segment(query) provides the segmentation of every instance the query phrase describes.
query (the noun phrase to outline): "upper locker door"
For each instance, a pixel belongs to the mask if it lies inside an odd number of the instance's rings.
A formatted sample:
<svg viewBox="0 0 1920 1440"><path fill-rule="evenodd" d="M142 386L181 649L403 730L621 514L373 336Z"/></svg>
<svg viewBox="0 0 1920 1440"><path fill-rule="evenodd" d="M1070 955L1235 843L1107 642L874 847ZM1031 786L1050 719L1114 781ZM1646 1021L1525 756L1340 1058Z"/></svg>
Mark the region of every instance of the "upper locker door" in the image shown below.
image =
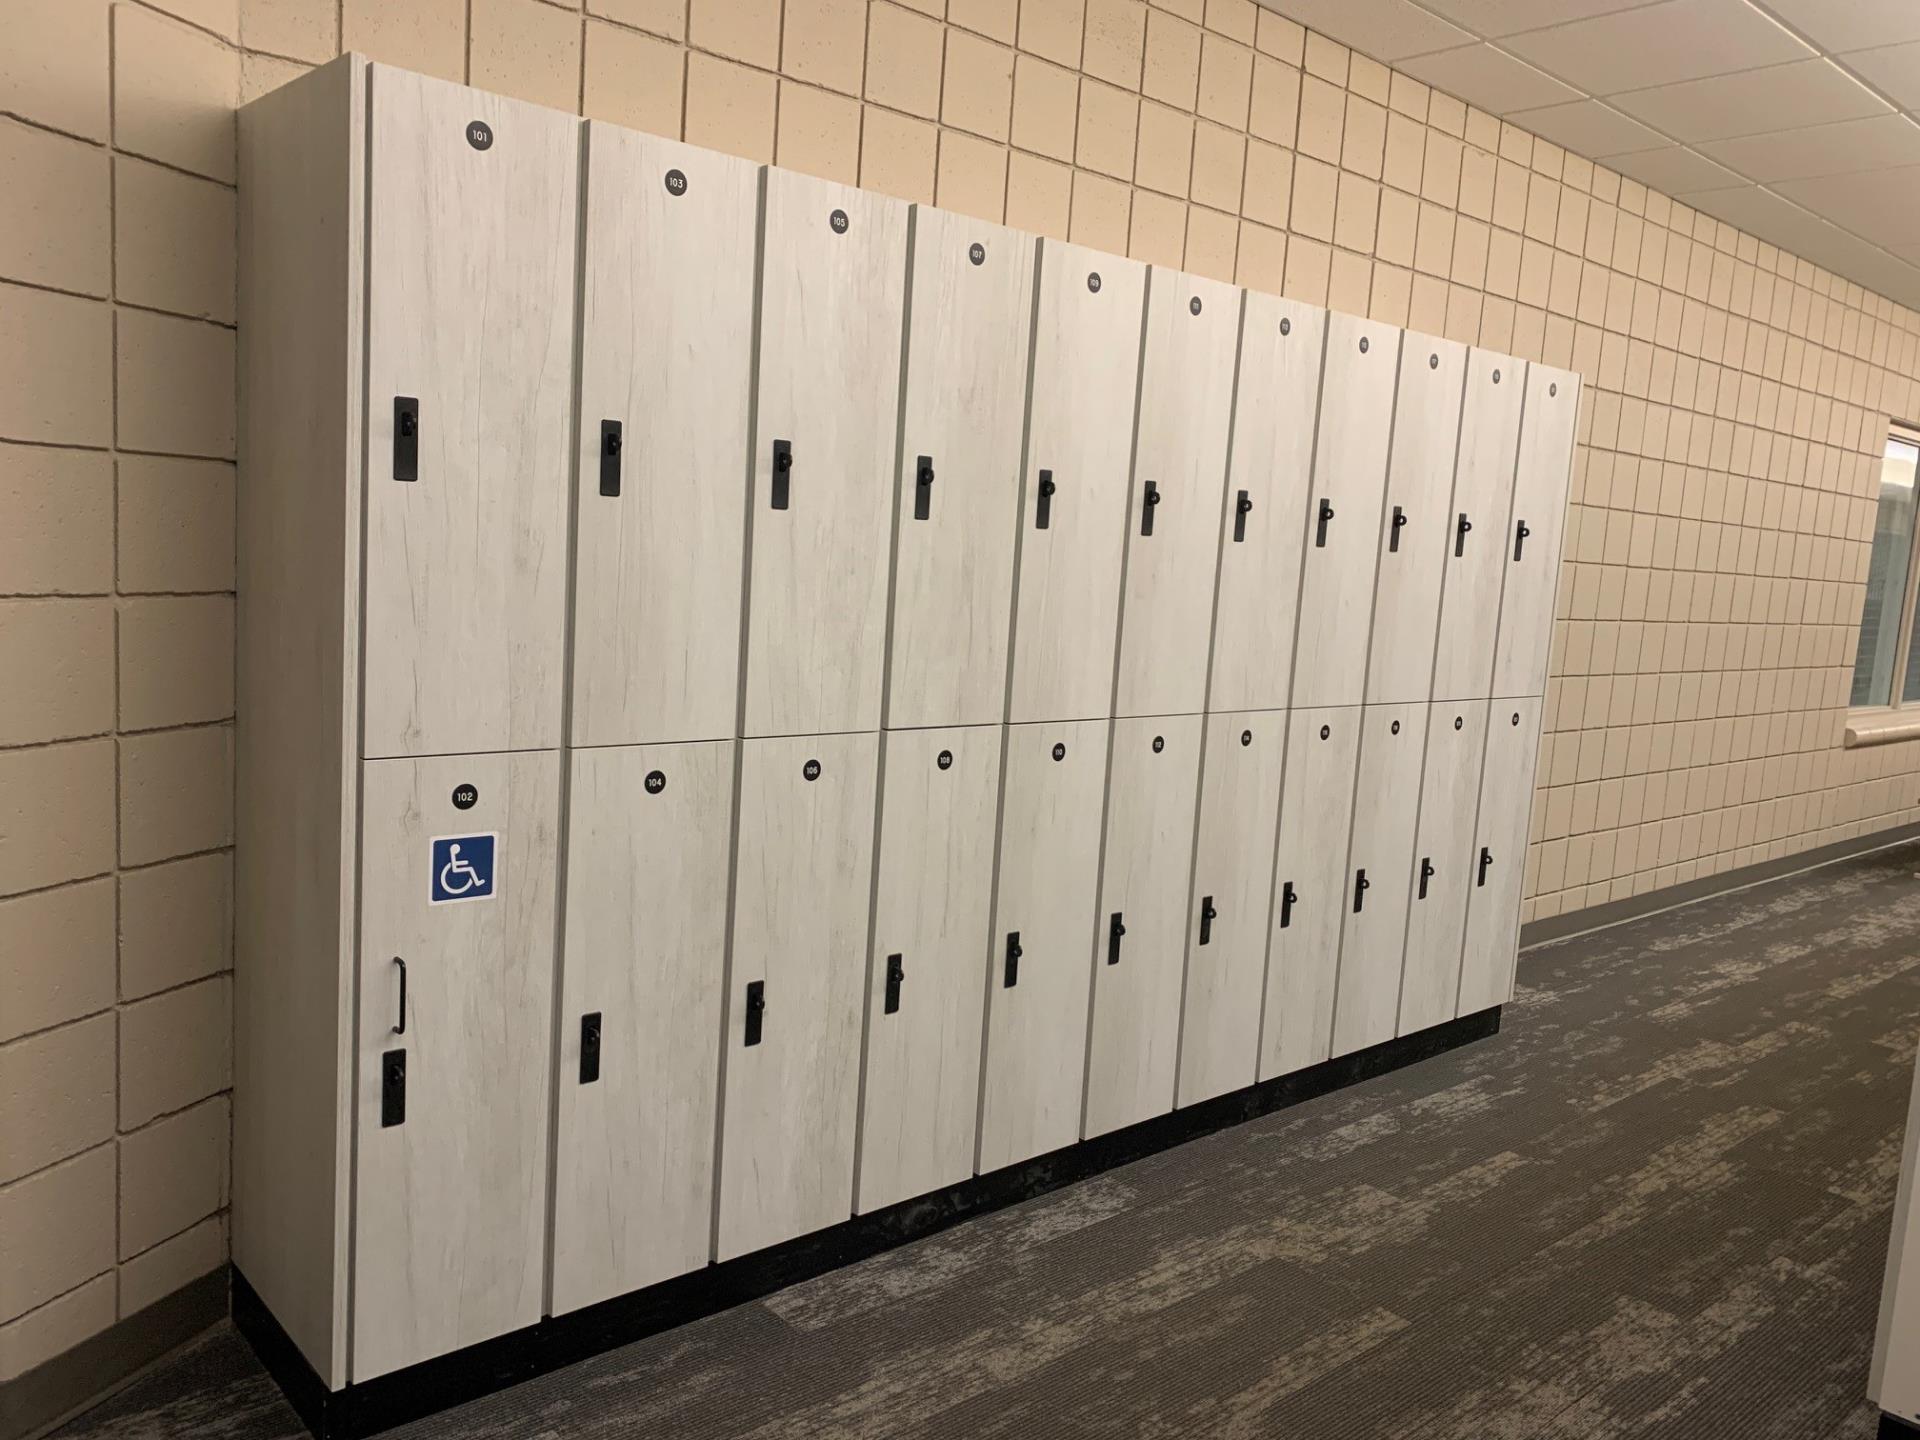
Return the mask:
<svg viewBox="0 0 1920 1440"><path fill-rule="evenodd" d="M751 514L744 735L760 736L878 729L881 705L887 576L899 407L908 206L898 200L770 167L764 173L757 402Z"/></svg>
<svg viewBox="0 0 1920 1440"><path fill-rule="evenodd" d="M898 479L894 595L886 723L892 728L999 723L1004 713L1022 443L1030 349L1035 253L1032 236L918 205L913 210L906 385Z"/></svg>
<svg viewBox="0 0 1920 1440"><path fill-rule="evenodd" d="M1291 706L1296 709L1361 703L1367 672L1367 648L1401 333L1400 329L1337 313L1330 315L1306 536Z"/></svg>
<svg viewBox="0 0 1920 1440"><path fill-rule="evenodd" d="M354 1203L352 1378L357 1383L534 1323L543 1307L559 764L556 751L368 761L362 768L360 960Z"/></svg>
<svg viewBox="0 0 1920 1440"><path fill-rule="evenodd" d="M1314 306L1248 290L1242 327L1215 614L1209 708L1215 712L1284 708L1288 702L1327 312Z"/></svg>
<svg viewBox="0 0 1920 1440"><path fill-rule="evenodd" d="M1208 715L1189 919L1177 1104L1184 1106L1253 1084L1256 1079L1276 822L1286 741L1286 715L1276 710Z"/></svg>
<svg viewBox="0 0 1920 1440"><path fill-rule="evenodd" d="M1084 1136L1096 1136L1173 1109L1185 959L1186 923L1203 723L1199 715L1124 720L1115 722L1096 941Z"/></svg>
<svg viewBox="0 0 1920 1440"><path fill-rule="evenodd" d="M722 1114L716 1259L724 1260L846 1219L851 1206L879 737L864 733L745 741L741 763L733 938L722 1066Z"/></svg>
<svg viewBox="0 0 1920 1440"><path fill-rule="evenodd" d="M1364 706L1346 888L1332 1054L1336 1057L1393 1038L1396 1029L1407 912L1411 889L1416 813L1427 724L1426 704Z"/></svg>
<svg viewBox="0 0 1920 1440"><path fill-rule="evenodd" d="M1149 277L1133 487L1122 611L1115 713L1122 716L1198 713L1205 705L1209 639L1212 622L1222 494L1228 451L1242 291L1233 286L1155 267Z"/></svg>
<svg viewBox="0 0 1920 1440"><path fill-rule="evenodd" d="M1273 879L1272 910L1260 1047L1260 1080L1268 1079L1327 1059L1330 1053L1343 913L1347 899L1346 868L1362 710L1355 706L1290 712Z"/></svg>
<svg viewBox="0 0 1920 1440"><path fill-rule="evenodd" d="M872 951L867 990L867 1038L855 1208L861 1213L958 1182L972 1173L976 1133L996 811L999 790L1002 726L888 732L883 738L883 776Z"/></svg>
<svg viewBox="0 0 1920 1440"><path fill-rule="evenodd" d="M1462 936L1471 878L1470 858L1488 710L1486 701L1436 702L1430 707L1414 856L1413 895L1409 908L1397 1033L1406 1034L1453 1019L1459 983Z"/></svg>
<svg viewBox="0 0 1920 1440"><path fill-rule="evenodd" d="M749 162L597 122L589 123L575 549L571 744L587 746L719 738L733 735L739 698L739 626L745 529L754 293L753 272L759 201L758 167Z"/></svg>
<svg viewBox="0 0 1920 1440"><path fill-rule="evenodd" d="M577 750L571 763L557 1088L552 1313L558 1314L698 1268L709 1256L735 741Z"/></svg>
<svg viewBox="0 0 1920 1440"><path fill-rule="evenodd" d="M1079 1138L1085 1071L1090 977L1108 741L1108 721L1007 726L995 915L988 963L986 1044L976 1169L983 1173L1071 1144Z"/></svg>
<svg viewBox="0 0 1920 1440"><path fill-rule="evenodd" d="M375 64L370 89L367 369L363 755L375 757L552 748L560 742L577 227L578 123L572 116Z"/></svg>
<svg viewBox="0 0 1920 1440"><path fill-rule="evenodd" d="M1498 613L1502 574L1511 547L1502 545L1502 530L1511 502L1527 364L1508 356L1475 348L1470 354L1453 499L1447 519L1449 526L1432 694L1437 702L1484 698L1489 692L1496 628L1490 619Z"/></svg>
<svg viewBox="0 0 1920 1440"><path fill-rule="evenodd" d="M1402 703L1426 700L1431 680L1443 557L1453 540L1453 516L1448 512L1467 350L1455 342L1411 332L1403 340L1384 511L1378 546L1378 576L1370 643L1366 696L1368 703Z"/></svg>
<svg viewBox="0 0 1920 1440"><path fill-rule="evenodd" d="M1020 534L1009 717L1013 722L1104 717L1110 713L1121 571L1128 511L1127 489L1138 381L1146 266L1054 240L1042 240Z"/></svg>
<svg viewBox="0 0 1920 1440"><path fill-rule="evenodd" d="M1557 599L1563 525L1571 470L1580 385L1579 375L1536 364L1529 366L1527 396L1522 419L1512 512L1503 544L1506 562L1492 688L1494 697L1543 696Z"/></svg>
<svg viewBox="0 0 1920 1440"><path fill-rule="evenodd" d="M1466 925L1456 1015L1464 1016L1504 1002L1511 997L1520 923L1520 910L1539 738L1541 699L1530 697L1491 701L1485 755L1471 856Z"/></svg>

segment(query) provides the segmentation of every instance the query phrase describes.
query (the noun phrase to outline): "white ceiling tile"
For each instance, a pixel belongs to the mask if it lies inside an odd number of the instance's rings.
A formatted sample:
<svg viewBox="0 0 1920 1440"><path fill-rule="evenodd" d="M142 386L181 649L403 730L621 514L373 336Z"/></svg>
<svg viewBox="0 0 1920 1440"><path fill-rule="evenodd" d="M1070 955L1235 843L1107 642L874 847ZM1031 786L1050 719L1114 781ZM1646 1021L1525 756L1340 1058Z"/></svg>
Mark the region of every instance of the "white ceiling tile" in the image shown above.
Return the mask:
<svg viewBox="0 0 1920 1440"><path fill-rule="evenodd" d="M1910 263L1920 263L1920 243L1912 244L1898 244L1887 247L1897 258Z"/></svg>
<svg viewBox="0 0 1920 1440"><path fill-rule="evenodd" d="M1806 58L1815 53L1770 18L1740 0L1667 0L1653 5L1512 36L1505 44L1519 57L1589 93L1600 96Z"/></svg>
<svg viewBox="0 0 1920 1440"><path fill-rule="evenodd" d="M1495 115L1579 99L1577 92L1490 44L1482 43L1419 57L1399 66L1406 74Z"/></svg>
<svg viewBox="0 0 1920 1440"><path fill-rule="evenodd" d="M1390 64L1413 56L1472 43L1477 37L1406 0L1266 0L1271 9L1379 61Z"/></svg>
<svg viewBox="0 0 1920 1440"><path fill-rule="evenodd" d="M1741 177L1697 153L1678 145L1603 158L1605 166L1670 196L1681 197L1699 191L1738 186L1745 183Z"/></svg>
<svg viewBox="0 0 1920 1440"><path fill-rule="evenodd" d="M1611 96L1611 104L1678 141L1692 143L1891 113L1891 107L1829 60L1818 58Z"/></svg>
<svg viewBox="0 0 1920 1440"><path fill-rule="evenodd" d="M1911 110L1920 110L1920 41L1878 49L1859 51L1838 56L1838 62L1877 87L1897 104ZM1916 12L1920 12L1920 4L1915 4Z"/></svg>
<svg viewBox="0 0 1920 1440"><path fill-rule="evenodd" d="M1698 147L1705 155L1753 180L1765 183L1878 169L1893 166L1920 165L1920 126L1906 115L1894 114L1707 143Z"/></svg>
<svg viewBox="0 0 1920 1440"><path fill-rule="evenodd" d="M1495 38L1517 32L1580 20L1631 8L1645 0L1421 0L1427 8L1480 36Z"/></svg>
<svg viewBox="0 0 1920 1440"><path fill-rule="evenodd" d="M1825 51L1838 52L1920 40L1920 7L1911 0L1757 0L1759 7L1769 11Z"/></svg>
<svg viewBox="0 0 1920 1440"><path fill-rule="evenodd" d="M1899 168L1780 182L1772 188L1828 221L1880 245L1920 241L1920 167Z"/></svg>
<svg viewBox="0 0 1920 1440"><path fill-rule="evenodd" d="M1507 116L1515 125L1579 155L1593 157L1662 146L1664 137L1599 100L1585 99L1563 104L1514 112Z"/></svg>

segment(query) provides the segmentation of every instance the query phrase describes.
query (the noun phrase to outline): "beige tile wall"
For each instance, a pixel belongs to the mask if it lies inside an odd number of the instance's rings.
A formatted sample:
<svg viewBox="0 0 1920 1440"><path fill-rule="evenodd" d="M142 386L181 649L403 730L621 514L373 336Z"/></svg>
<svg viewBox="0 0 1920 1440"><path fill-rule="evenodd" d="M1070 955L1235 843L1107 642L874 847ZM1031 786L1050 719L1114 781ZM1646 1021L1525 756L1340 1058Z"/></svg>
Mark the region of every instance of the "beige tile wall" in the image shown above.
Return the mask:
<svg viewBox="0 0 1920 1440"><path fill-rule="evenodd" d="M1839 749L1884 414L1916 416L1914 314L1238 0L584 0L8 0L0 80L0 677L0 1195L0 1381L47 1358L216 1264L224 1255L228 1108L234 455L234 105L342 49L757 158L1582 370L1588 382L1528 874L1528 916L1556 914L1920 817L1920 746Z"/></svg>

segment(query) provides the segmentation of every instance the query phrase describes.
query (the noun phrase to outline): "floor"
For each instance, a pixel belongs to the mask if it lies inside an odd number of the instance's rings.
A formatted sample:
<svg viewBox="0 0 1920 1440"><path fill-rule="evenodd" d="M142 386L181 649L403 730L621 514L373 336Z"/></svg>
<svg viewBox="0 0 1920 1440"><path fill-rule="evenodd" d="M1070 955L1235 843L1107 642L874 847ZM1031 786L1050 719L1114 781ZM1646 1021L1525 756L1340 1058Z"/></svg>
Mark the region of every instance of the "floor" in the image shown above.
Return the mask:
<svg viewBox="0 0 1920 1440"><path fill-rule="evenodd" d="M1920 1006L1920 847L1908 846L1529 952L1500 1037L1166 1153L751 1304L390 1433L399 1440L512 1437L1168 1436L1516 1440L1520 1437L1868 1440L1877 1414L1863 1398ZM63 1440L295 1437L300 1426L229 1327L59 1432Z"/></svg>

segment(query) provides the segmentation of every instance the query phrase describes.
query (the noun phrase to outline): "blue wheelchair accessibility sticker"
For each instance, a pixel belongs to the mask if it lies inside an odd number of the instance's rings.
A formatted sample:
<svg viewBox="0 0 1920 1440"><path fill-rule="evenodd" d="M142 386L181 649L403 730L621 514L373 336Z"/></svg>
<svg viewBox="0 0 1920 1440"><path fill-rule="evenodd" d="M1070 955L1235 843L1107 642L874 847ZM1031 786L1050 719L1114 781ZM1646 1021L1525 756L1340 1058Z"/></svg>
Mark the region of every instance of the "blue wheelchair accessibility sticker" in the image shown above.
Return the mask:
<svg viewBox="0 0 1920 1440"><path fill-rule="evenodd" d="M431 883L430 904L491 898L496 893L494 868L497 832L479 834L437 837L431 841Z"/></svg>

